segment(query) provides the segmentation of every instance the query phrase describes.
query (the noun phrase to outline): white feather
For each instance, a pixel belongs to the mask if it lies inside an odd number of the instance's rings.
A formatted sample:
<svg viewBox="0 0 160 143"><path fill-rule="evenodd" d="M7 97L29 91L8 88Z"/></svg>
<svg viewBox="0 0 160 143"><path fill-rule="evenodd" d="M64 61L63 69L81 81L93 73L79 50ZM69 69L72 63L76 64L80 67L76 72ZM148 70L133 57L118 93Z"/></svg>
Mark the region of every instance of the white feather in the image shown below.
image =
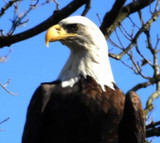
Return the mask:
<svg viewBox="0 0 160 143"><path fill-rule="evenodd" d="M71 49L71 53L69 58L66 64L61 72L59 76L59 79L63 81L62 84L63 87L70 86L72 87L77 81L79 77L80 74L84 76L85 77L88 75L94 78L98 84L102 87L103 90L105 90L105 86L107 86L113 89L115 88L113 86L114 80L109 60L108 53L108 49L105 38L104 37L102 33L96 25L91 21L87 18L80 16L74 16L65 19L60 22L61 25L66 24L78 23L81 25L81 29L79 31L78 36L67 40L61 41L62 43L63 44L67 46Z"/></svg>

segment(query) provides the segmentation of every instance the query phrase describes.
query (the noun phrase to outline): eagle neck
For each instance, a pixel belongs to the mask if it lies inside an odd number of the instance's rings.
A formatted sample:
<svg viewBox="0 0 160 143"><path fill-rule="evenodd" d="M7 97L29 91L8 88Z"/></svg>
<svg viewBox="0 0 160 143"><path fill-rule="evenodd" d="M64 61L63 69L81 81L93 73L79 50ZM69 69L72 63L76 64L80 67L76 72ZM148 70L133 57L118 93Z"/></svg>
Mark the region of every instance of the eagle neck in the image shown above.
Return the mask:
<svg viewBox="0 0 160 143"><path fill-rule="evenodd" d="M113 85L114 81L108 56L108 53L106 49L105 50L95 47L90 48L88 49L93 49L95 50L82 49L82 46L73 50L70 47L71 51L70 56L66 64L62 70L59 76L59 78L62 82L62 85L63 87L70 86L72 87L78 80L82 74L83 77L90 76L95 79L96 82L101 86L103 90L105 90L105 86L107 86L113 89L114 89ZM81 48L80 50L77 49Z"/></svg>

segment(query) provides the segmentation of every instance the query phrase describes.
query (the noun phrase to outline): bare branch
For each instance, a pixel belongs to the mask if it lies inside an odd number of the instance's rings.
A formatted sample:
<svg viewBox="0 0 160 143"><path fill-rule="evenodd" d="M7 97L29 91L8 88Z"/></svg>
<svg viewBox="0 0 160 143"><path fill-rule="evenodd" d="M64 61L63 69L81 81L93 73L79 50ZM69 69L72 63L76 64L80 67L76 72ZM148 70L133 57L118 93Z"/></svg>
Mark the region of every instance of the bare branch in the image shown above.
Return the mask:
<svg viewBox="0 0 160 143"><path fill-rule="evenodd" d="M96 13L96 15L100 23L101 25L102 23L101 19L98 13Z"/></svg>
<svg viewBox="0 0 160 143"><path fill-rule="evenodd" d="M158 47L160 40L159 36L157 34L157 41L155 46L155 50L159 49L158 48ZM158 51L157 50L157 52L158 52Z"/></svg>
<svg viewBox="0 0 160 143"><path fill-rule="evenodd" d="M108 42L114 46L122 50L124 50L110 38L108 38ZM109 53L109 55L112 55L112 53ZM114 54L113 55L114 57Z"/></svg>
<svg viewBox="0 0 160 143"><path fill-rule="evenodd" d="M5 56L0 56L0 62L5 62L9 59L8 58L12 51L12 50L11 48Z"/></svg>
<svg viewBox="0 0 160 143"><path fill-rule="evenodd" d="M125 3L122 3L126 1L123 0L123 1L119 3L119 1L117 0L115 3L115 5L118 4L120 5L118 7L116 11L115 9L117 8L113 6L113 7L110 12L107 13L104 18L102 24L100 28L105 36L106 38L107 39L116 28L119 24L120 23L128 16L133 13L141 9L142 9L150 4L154 1L156 0L147 0L135 1L122 8L123 4ZM118 14L115 14L116 13Z"/></svg>
<svg viewBox="0 0 160 143"><path fill-rule="evenodd" d="M151 25L153 22L154 21L157 19L160 14L160 9L159 11L152 15L151 19L147 21L147 23L142 26L136 34L129 45L128 45L126 49L124 49L121 53L117 55L110 53L109 54L110 57L116 59L116 60L120 60L130 49L134 46L142 32L148 31L146 30L149 29Z"/></svg>
<svg viewBox="0 0 160 143"><path fill-rule="evenodd" d="M84 16L86 15L91 7L91 0L87 0L89 1L87 2L84 10L81 15Z"/></svg>
<svg viewBox="0 0 160 143"><path fill-rule="evenodd" d="M24 20L26 17L32 10L45 5L46 4L50 3L51 1L52 0L47 0L44 2L39 4L39 0L34 1L32 0L31 1L29 5L29 8L21 13L19 11L20 4L24 1L20 1L14 4L14 15L12 21L11 19L12 25L12 26L9 31L6 35L9 36L13 35L13 34L18 27L21 27L25 25L29 22L29 19L25 20Z"/></svg>
<svg viewBox="0 0 160 143"><path fill-rule="evenodd" d="M15 2L19 1L21 0L11 0L7 3L6 4L5 6L1 8L0 13L0 18L3 14L4 16L5 11L12 6Z"/></svg>
<svg viewBox="0 0 160 143"><path fill-rule="evenodd" d="M132 53L127 53L127 54L132 62L132 68L131 68L135 73L135 74L139 75L145 79L146 79L150 80L151 78L152 77L145 76L142 72L142 70L139 64L138 65L138 61L137 63L134 58ZM137 45L134 46L137 47Z"/></svg>
<svg viewBox="0 0 160 143"><path fill-rule="evenodd" d="M61 10L59 11L54 11L53 15L46 20L40 24L28 30L18 34L10 36L1 36L0 39L1 43L0 44L0 48L4 47L5 46L9 46L14 43L19 42L32 37L46 30L51 26L57 23L62 19L68 16L78 9L80 7L85 4L87 4L89 0L84 0L78 1L80 0L75 0L73 1Z"/></svg>
<svg viewBox="0 0 160 143"><path fill-rule="evenodd" d="M124 4L126 1L127 0L116 0L112 8L109 12L107 12L103 19L103 21L100 27L101 30L106 37L107 40L108 38L111 33L112 32L108 32L113 30L110 29L116 29L114 28L113 28L113 24L115 23L118 18L119 20L119 17L121 10L122 9ZM118 23L116 26L117 28Z"/></svg>
<svg viewBox="0 0 160 143"><path fill-rule="evenodd" d="M141 28L137 33L134 38L133 38L131 43L128 45L126 49L122 49L124 50L119 54L117 55L110 53L109 54L110 57L116 59L116 60L120 60L130 49L134 46L138 38L143 31L143 28Z"/></svg>
<svg viewBox="0 0 160 143"><path fill-rule="evenodd" d="M30 6L28 10L21 14L19 12L19 7L20 3L16 3L14 6L14 13L13 20L11 20L12 24L12 26L7 35L12 35L16 29L16 28L26 24L29 20L30 19L28 19L24 21L22 21L31 10L33 9L34 5L30 4Z"/></svg>
<svg viewBox="0 0 160 143"><path fill-rule="evenodd" d="M56 10L59 10L59 2L58 4L57 0L54 0L54 1L56 4Z"/></svg>
<svg viewBox="0 0 160 143"><path fill-rule="evenodd" d="M130 41L131 41L131 39L132 35L129 34L123 26L121 23L119 26L118 26L121 32L124 36L124 37Z"/></svg>
<svg viewBox="0 0 160 143"><path fill-rule="evenodd" d="M148 126L147 124L146 129L155 128L155 127L160 125L160 121L156 121L158 122L151 122Z"/></svg>
<svg viewBox="0 0 160 143"><path fill-rule="evenodd" d="M154 62L153 66L152 66L154 70L154 74L153 77L158 77L160 74L158 62L158 57L156 49L156 46L154 49L151 43L151 39L149 31L150 30L146 31L147 39L148 43L148 47L151 52L153 56L153 62ZM156 91L150 96L149 97L146 104L145 111L146 116L148 113L149 112L154 108L153 103L153 101L159 97L160 95L160 82L159 80L156 84Z"/></svg>
<svg viewBox="0 0 160 143"><path fill-rule="evenodd" d="M160 81L160 75L158 75L158 76L153 78L146 82L140 83L135 86L131 89L129 91L131 90L136 91L142 88L146 88L147 86L151 85Z"/></svg>
<svg viewBox="0 0 160 143"><path fill-rule="evenodd" d="M141 56L143 60L142 60L142 65L140 66L143 66L148 63L151 67L153 67L152 63L147 59L146 58L140 51L137 45L135 47L138 54ZM145 60L145 63L143 63L144 62Z"/></svg>
<svg viewBox="0 0 160 143"><path fill-rule="evenodd" d="M153 122L146 126L146 137L160 136L160 121L156 122Z"/></svg>
<svg viewBox="0 0 160 143"><path fill-rule="evenodd" d="M8 116L7 118L0 122L0 124L2 124L10 119Z"/></svg>
<svg viewBox="0 0 160 143"><path fill-rule="evenodd" d="M117 30L115 30L115 33L118 40L123 50L124 48L125 50L123 43L121 42L121 38L119 36L117 32Z"/></svg>
<svg viewBox="0 0 160 143"><path fill-rule="evenodd" d="M17 95L19 94L11 92L6 88L9 83L10 83L10 78L4 86L0 81L0 86L8 93L15 96L16 95Z"/></svg>
<svg viewBox="0 0 160 143"><path fill-rule="evenodd" d="M138 28L136 29L140 29L140 28L130 17L129 15L128 18L133 25L134 26Z"/></svg>
<svg viewBox="0 0 160 143"><path fill-rule="evenodd" d="M160 91L158 90L156 91L151 95L150 96L148 100L147 101L146 106L144 110L144 114L145 116L151 111L154 109L153 101L159 97L160 95Z"/></svg>
<svg viewBox="0 0 160 143"><path fill-rule="evenodd" d="M160 1L160 0L157 0L156 6L155 7L155 11L153 12L157 12L159 7Z"/></svg>
<svg viewBox="0 0 160 143"><path fill-rule="evenodd" d="M143 20L141 11L139 9L138 13L141 23L141 25L144 25L144 21Z"/></svg>
<svg viewBox="0 0 160 143"><path fill-rule="evenodd" d="M0 122L0 125L4 123L5 122L7 122L10 118L8 116L7 118ZM5 131L4 129L0 129L0 132Z"/></svg>

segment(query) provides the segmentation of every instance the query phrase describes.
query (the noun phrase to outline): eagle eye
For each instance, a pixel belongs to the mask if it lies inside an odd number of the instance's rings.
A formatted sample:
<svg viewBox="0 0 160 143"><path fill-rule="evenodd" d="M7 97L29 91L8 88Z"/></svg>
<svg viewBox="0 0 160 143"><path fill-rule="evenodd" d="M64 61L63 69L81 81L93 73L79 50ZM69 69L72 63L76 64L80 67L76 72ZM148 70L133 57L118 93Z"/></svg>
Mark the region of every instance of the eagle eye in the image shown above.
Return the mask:
<svg viewBox="0 0 160 143"><path fill-rule="evenodd" d="M67 26L66 24L66 29L71 32L77 32L79 28L79 24L68 24Z"/></svg>

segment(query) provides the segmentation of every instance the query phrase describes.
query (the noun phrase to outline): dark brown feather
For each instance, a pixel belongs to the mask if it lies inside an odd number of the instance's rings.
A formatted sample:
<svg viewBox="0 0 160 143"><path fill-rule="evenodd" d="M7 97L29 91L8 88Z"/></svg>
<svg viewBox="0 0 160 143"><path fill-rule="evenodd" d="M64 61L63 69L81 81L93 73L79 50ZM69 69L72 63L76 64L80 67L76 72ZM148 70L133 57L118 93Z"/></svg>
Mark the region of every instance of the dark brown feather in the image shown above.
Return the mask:
<svg viewBox="0 0 160 143"><path fill-rule="evenodd" d="M28 110L27 119L24 131L23 138L23 143L58 143L70 142L71 143L106 143L117 143L118 136L117 131L118 125L122 116L123 112L124 95L116 86L114 91L106 86L106 92L103 92L101 88L91 77L87 77L86 79L82 78L79 81L73 88L70 87L62 88L59 83L43 84L38 88L33 97L29 106Z"/></svg>
<svg viewBox="0 0 160 143"><path fill-rule="evenodd" d="M140 99L136 93L132 91L131 91L126 94L125 104L124 113L124 114L121 122L119 128L119 143L145 143L145 128L143 115L143 111Z"/></svg>
<svg viewBox="0 0 160 143"><path fill-rule="evenodd" d="M118 143L119 131L122 131L126 128L119 127L119 124L122 118L126 118L126 113L123 114L124 102L125 98L123 93L115 85L115 90L114 90L106 86L106 91L104 92L94 79L88 76L87 78L81 78L72 88L70 87L62 88L60 82L48 83L42 84L37 90L33 96L29 105L28 110L26 123L23 135L22 143L79 143ZM125 106L129 107L130 102L127 102ZM135 106L138 111L139 106ZM143 143L141 142L133 142L136 143ZM122 121L120 125L123 125ZM131 105L133 105L131 100ZM125 112L128 110L124 110Z"/></svg>

